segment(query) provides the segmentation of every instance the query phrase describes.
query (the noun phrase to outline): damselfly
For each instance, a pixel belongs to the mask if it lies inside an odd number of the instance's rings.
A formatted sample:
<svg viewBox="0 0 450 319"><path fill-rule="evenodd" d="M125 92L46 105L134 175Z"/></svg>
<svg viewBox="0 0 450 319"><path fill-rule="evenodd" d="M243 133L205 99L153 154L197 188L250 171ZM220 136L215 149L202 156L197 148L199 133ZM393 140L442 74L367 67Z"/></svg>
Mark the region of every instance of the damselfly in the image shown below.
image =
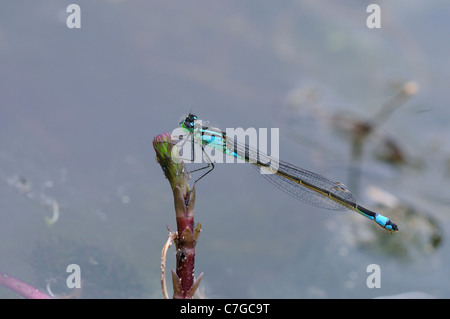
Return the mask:
<svg viewBox="0 0 450 319"><path fill-rule="evenodd" d="M375 222L380 226L391 232L398 231L398 226L388 218L372 211L357 204L351 191L343 184L323 176L271 157L244 143L237 142L220 129L207 125L197 124L202 122L197 116L190 113L179 123L181 128L187 137L184 142L190 138L192 145L192 161L194 156L194 142L196 141L201 147L207 163L207 166L195 170L209 169L194 182L196 182L202 178L214 169L214 163L210 160L205 151L204 147L209 146L228 155L245 161L250 163L255 167L261 170L266 170L266 174L261 175L279 188L290 195L302 201L315 206L333 210L343 210L348 209L356 212ZM273 163L276 163L275 169Z"/></svg>

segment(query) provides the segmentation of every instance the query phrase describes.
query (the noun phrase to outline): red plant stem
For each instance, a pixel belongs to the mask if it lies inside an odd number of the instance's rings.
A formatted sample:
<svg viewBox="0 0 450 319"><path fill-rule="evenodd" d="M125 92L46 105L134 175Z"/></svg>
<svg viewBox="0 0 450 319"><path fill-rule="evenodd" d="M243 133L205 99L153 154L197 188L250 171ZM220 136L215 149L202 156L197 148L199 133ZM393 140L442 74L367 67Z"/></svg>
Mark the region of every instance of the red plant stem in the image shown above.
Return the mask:
<svg viewBox="0 0 450 319"><path fill-rule="evenodd" d="M15 292L21 296L30 299L51 299L53 298L38 289L25 282L21 280L6 274L0 272L0 285L9 289Z"/></svg>
<svg viewBox="0 0 450 319"><path fill-rule="evenodd" d="M202 275L196 280L194 278L195 253L195 247L201 229L201 225L194 226L195 188L190 189L189 182L189 176L183 162L174 161L171 155L172 149L174 143L170 138L170 134L161 134L155 138L153 143L157 156L157 160L160 164L166 177L171 185L173 194L177 225L177 230L178 236L175 241L177 250L176 257L176 273L172 271L172 276L174 292L173 298L182 299L193 298L195 292L200 282Z"/></svg>
<svg viewBox="0 0 450 319"><path fill-rule="evenodd" d="M176 244L177 249L176 258L177 259L176 266L176 273L179 279L180 277L181 290L181 294L178 295L174 294L174 298L188 298L188 294L194 284L195 253L195 241L190 238L193 236L186 236L182 234L193 234L193 224L194 226L193 218L177 218L178 235L179 234Z"/></svg>

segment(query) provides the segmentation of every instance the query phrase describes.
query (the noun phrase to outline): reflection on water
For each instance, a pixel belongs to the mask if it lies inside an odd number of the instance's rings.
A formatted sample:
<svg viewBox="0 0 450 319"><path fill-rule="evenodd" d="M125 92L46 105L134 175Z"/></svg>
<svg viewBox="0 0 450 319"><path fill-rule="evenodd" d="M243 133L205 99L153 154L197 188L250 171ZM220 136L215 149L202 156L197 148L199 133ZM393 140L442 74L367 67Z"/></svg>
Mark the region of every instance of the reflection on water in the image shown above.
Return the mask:
<svg viewBox="0 0 450 319"><path fill-rule="evenodd" d="M349 169L348 182L356 193L360 188L361 168L365 165L364 161L369 162L366 166L371 165L375 161L380 161L382 165L392 166L396 171L403 167L410 168L426 174L424 163L426 158L413 158L406 153L400 143L396 142L394 137L386 135L378 128L387 122L393 111L401 106L417 92L417 84L413 82L406 82L395 97L388 100L371 120L358 120L341 110L333 114L327 107L322 106L316 89L309 86L295 89L288 94L286 106L284 111L287 124L294 133L292 137L304 144L307 130L314 126L313 130L321 132L319 136L308 135L312 140L306 143L313 143L317 140L335 140L339 136L344 136L350 145L349 149L351 165ZM379 202L378 209L395 221L399 223L400 232L391 237L374 231L374 226L363 223L350 226L351 240L355 246L363 248L366 253L375 252L381 253L404 260L409 260L430 254L442 244L443 238L443 232L439 221L428 210L424 210L420 204L414 202L410 204L380 190L372 192L372 201ZM363 150L367 148L371 151L365 154ZM337 145L344 145L341 141ZM435 167L428 167L429 171ZM303 126L307 124L308 129ZM340 158L343 162L347 160Z"/></svg>

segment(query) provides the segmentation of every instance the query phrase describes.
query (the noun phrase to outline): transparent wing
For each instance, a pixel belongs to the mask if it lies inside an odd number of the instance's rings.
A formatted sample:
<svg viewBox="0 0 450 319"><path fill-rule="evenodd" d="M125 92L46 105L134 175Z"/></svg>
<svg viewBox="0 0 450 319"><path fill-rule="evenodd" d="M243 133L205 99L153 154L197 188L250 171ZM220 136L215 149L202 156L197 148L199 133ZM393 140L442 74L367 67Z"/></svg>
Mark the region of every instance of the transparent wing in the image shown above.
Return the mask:
<svg viewBox="0 0 450 319"><path fill-rule="evenodd" d="M230 156L242 159L250 163L261 172L261 170L265 170L269 172L277 172L270 174L260 174L277 187L295 198L311 205L332 210L343 210L348 209L355 205L355 200L350 190L344 184L335 181L323 176L279 160L259 151L255 147L251 147L246 144L241 142L234 138L227 137L225 141L221 138L227 134L216 128L208 128L208 135L203 136L203 140L208 140L208 145L216 148ZM214 139L208 138L214 134Z"/></svg>
<svg viewBox="0 0 450 319"><path fill-rule="evenodd" d="M244 159L249 162L260 172L263 170L272 171L274 166L279 168L277 173L267 174L260 174L277 187L295 198L311 205L332 210L345 210L351 208L348 206L354 206L356 202L349 188L343 184L323 176L288 163L278 160L247 145L227 138L227 154ZM286 178L286 176L292 177L294 178Z"/></svg>
<svg viewBox="0 0 450 319"><path fill-rule="evenodd" d="M286 173L297 178L306 183L315 187L309 188L291 179L284 177L283 174L260 174L266 179L279 188L290 195L310 205L324 208L332 210L345 210L350 208L346 205L355 205L355 200L350 190L344 184L332 180L323 176L295 166L285 162L279 162L279 172ZM251 164L259 171L265 168L255 164ZM326 195L331 193L333 196Z"/></svg>

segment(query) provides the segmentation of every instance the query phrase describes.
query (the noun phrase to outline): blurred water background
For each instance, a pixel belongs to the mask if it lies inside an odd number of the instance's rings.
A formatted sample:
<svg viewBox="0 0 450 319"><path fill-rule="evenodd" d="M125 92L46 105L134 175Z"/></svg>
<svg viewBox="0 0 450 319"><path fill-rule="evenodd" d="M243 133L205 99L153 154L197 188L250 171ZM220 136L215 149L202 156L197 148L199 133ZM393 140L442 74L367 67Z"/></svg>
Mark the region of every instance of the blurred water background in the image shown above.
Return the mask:
<svg viewBox="0 0 450 319"><path fill-rule="evenodd" d="M65 284L67 264L76 263L82 267L83 298L160 298L160 254L167 237L166 225L176 229L172 193L155 158L151 140L160 133L171 132L189 110L220 128L280 128L280 156L284 160L348 184L362 205L381 212L396 221L401 231L392 235L354 212L334 212L308 206L273 187L246 164L221 164L197 186L196 221L203 225L196 256L196 274L205 273L200 290L206 298L370 298L387 296L448 298L450 294L449 209L450 199L449 88L450 60L448 36L450 10L445 1L410 1L380 2L382 29L368 29L366 6L377 1L132 1L76 1L81 9L81 30L66 27L67 7L72 1L3 1L0 9L0 271L18 277L44 290L49 282L53 293L70 294ZM405 87L413 89L375 128L369 124ZM367 288L368 265L379 264L381 271L381 288ZM171 247L166 268L175 268L175 252ZM0 298L18 298L15 294L0 287Z"/></svg>

